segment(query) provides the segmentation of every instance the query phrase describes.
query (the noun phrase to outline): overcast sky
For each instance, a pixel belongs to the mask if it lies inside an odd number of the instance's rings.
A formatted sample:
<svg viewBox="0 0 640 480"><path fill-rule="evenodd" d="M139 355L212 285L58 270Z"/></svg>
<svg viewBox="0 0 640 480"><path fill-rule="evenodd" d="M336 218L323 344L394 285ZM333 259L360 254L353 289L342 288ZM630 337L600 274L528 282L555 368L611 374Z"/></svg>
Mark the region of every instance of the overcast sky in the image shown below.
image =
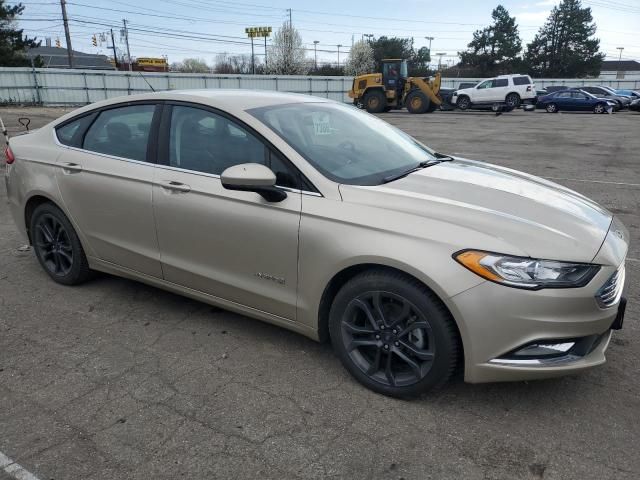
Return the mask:
<svg viewBox="0 0 640 480"><path fill-rule="evenodd" d="M288 19L290 7L294 26L299 30L312 58L314 39L318 41L318 61L337 62L339 44L341 64L351 43L366 34L413 37L417 48L428 44L427 36L433 37L432 52L446 53L444 59L453 62L457 51L463 50L471 39L473 31L490 23L492 10L499 2L484 0L459 0L446 2L431 0L405 0L396 2L327 0L322 1L250 0L233 1L195 0L67 0L73 48L80 51L109 54L106 43L96 48L91 45L91 35L106 32L113 26L118 48L125 48L120 39L121 19L126 18L131 28L129 36L132 57L168 55L170 63L188 57L199 57L211 64L218 53L251 53L251 47L243 29L248 26L271 26L275 29ZM583 5L591 7L598 28L597 37L601 39L601 51L607 54L607 59L618 59L618 47L625 47L621 58L640 60L640 0L583 0ZM65 46L59 0L24 0L25 10L21 24L28 34L40 38L51 37L53 43L58 37ZM506 0L501 3L516 17L524 43L530 41L544 22L556 0ZM256 41L256 53L264 53L263 39Z"/></svg>

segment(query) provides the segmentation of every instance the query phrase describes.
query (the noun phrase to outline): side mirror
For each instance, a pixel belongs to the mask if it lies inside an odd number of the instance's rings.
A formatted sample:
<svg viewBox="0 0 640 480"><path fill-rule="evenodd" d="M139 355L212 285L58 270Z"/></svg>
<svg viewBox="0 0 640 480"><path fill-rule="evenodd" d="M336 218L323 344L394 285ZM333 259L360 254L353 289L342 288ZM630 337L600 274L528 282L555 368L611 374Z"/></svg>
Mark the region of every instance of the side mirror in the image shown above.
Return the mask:
<svg viewBox="0 0 640 480"><path fill-rule="evenodd" d="M221 179L222 186L226 189L240 191L248 191L257 193L270 202L279 202L285 199L287 195L285 191L275 186L276 180L275 174L267 167L263 165L255 163L246 163L237 165L228 168L222 172Z"/></svg>

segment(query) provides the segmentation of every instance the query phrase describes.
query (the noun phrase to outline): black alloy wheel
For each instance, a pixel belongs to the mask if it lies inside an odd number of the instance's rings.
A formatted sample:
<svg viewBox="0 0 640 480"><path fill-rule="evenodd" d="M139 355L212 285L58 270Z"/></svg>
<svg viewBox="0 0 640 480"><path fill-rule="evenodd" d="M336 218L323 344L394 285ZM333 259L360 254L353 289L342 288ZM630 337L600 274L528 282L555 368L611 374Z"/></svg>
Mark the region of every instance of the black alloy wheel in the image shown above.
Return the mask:
<svg viewBox="0 0 640 480"><path fill-rule="evenodd" d="M43 203L36 208L31 217L29 231L32 244L37 258L44 269L55 282L67 285L73 285L81 283L90 278L92 273L89 267L87 259L79 239L69 220L59 208L51 203Z"/></svg>
<svg viewBox="0 0 640 480"><path fill-rule="evenodd" d="M68 275L72 268L74 260L73 255L73 250L69 236L65 228L57 218L50 214L44 214L39 216L38 220L35 224L34 239L34 245L47 271L56 276L64 276Z"/></svg>
<svg viewBox="0 0 640 480"><path fill-rule="evenodd" d="M350 301L342 320L342 341L352 361L372 379L391 387L412 385L423 379L432 367L436 351L430 324L421 312L405 298L390 292L375 291L362 294Z"/></svg>
<svg viewBox="0 0 640 480"><path fill-rule="evenodd" d="M375 269L361 273L347 282L336 295L330 313L329 324L331 339L334 349L345 367L358 381L373 391L395 397L408 397L418 395L440 386L449 379L456 367L460 349L460 342L454 320L444 305L434 294L418 281L399 272Z"/></svg>

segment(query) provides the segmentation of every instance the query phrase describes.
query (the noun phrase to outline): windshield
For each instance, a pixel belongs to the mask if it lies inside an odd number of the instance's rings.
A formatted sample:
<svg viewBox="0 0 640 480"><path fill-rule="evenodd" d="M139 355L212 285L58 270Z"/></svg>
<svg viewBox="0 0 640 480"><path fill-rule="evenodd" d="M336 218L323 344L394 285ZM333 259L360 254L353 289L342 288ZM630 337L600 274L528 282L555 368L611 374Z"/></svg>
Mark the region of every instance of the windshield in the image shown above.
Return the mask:
<svg viewBox="0 0 640 480"><path fill-rule="evenodd" d="M323 175L335 182L358 185L377 185L383 183L385 178L418 166L423 162L436 160L434 153L403 132L374 116L352 107L335 103L296 103L270 106L248 110L248 112L269 127L292 147Z"/></svg>

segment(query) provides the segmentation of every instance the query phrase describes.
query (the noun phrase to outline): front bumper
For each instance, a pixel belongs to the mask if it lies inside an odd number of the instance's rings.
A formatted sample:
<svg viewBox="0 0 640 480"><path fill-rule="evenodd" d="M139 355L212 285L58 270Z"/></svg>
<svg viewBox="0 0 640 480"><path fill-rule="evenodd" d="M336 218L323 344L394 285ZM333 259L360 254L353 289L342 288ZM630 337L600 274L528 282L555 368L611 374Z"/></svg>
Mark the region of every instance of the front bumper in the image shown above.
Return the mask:
<svg viewBox="0 0 640 480"><path fill-rule="evenodd" d="M628 231L615 219L601 249L592 262L602 265L600 271L586 286L580 288L529 290L511 288L491 282L485 282L452 297L450 307L459 327L463 342L465 361L465 380L473 383L538 379L564 375L605 363L605 352L611 336L611 330L617 318L621 297L624 292L624 280L620 286L620 292L614 302L602 307L598 300L601 290L617 272L623 271L624 260L628 247ZM514 360L514 352L529 344L548 343L559 343L575 341L578 346L567 354L557 356L555 361L523 362Z"/></svg>

